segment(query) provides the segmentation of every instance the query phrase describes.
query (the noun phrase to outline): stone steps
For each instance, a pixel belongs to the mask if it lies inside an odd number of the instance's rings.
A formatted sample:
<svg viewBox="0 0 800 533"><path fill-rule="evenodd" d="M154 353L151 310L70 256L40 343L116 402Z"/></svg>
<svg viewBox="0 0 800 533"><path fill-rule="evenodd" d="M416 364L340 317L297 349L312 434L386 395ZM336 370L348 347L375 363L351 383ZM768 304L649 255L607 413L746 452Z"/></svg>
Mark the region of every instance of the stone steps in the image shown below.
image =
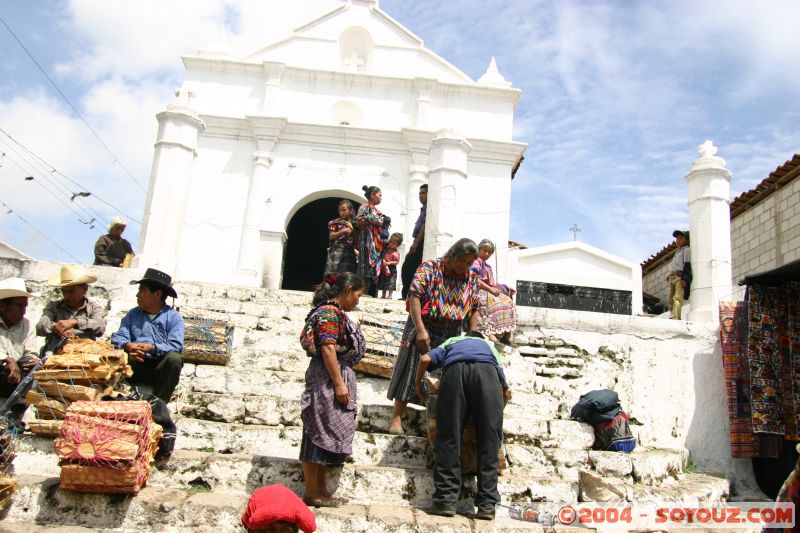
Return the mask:
<svg viewBox="0 0 800 533"><path fill-rule="evenodd" d="M247 494L239 492L167 489L144 487L136 497L68 493L59 489L57 479L32 476L19 478L20 488L15 497L15 504L0 526L0 531L8 530L17 533L37 533L44 532L79 533L96 530L134 532L196 532L217 531L221 533L243 532L240 523L240 517L248 498ZM473 520L463 516L447 518L427 514L423 510L382 503L378 504L350 504L334 509L315 509L316 524L319 532L397 533L428 532L471 533L475 531L519 531L515 528L495 527L494 522ZM557 528L566 533L578 532L577 528Z"/></svg>
<svg viewBox="0 0 800 533"><path fill-rule="evenodd" d="M280 482L288 486L301 481L302 475L297 459L297 449L285 435L280 443L265 439L267 450L256 453L220 453L209 448L189 449L180 447L184 435L180 432L177 443L179 447L168 461L153 470L150 485L168 487L178 485L185 488L198 483L217 489L251 491L262 484ZM515 444L505 444L509 467L502 479L523 478L559 480L571 484L577 484L583 471L599 477L612 476L622 483L654 484L678 476L686 463L687 453L674 450L642 450L629 454L557 448L543 449ZM413 462L405 455L398 456L390 449L382 455L379 447L394 448L400 437L391 437L381 443L379 437L371 448L364 445L338 475L341 479L340 489L347 486L347 497L362 503L369 503L369 493L358 492L359 481L367 487L384 486L384 497L398 501L410 500L408 494L428 494L432 488L431 471L424 464L428 455L422 450ZM50 438L27 437L21 441L15 467L18 472L35 472L40 475L58 476L60 471ZM386 482L387 478L406 481L395 486ZM357 434L356 444L362 442L367 434ZM393 461L403 462L402 467L390 465Z"/></svg>
<svg viewBox="0 0 800 533"><path fill-rule="evenodd" d="M59 488L57 479L35 476L19 476L20 486L12 506L3 523L14 531L37 531L46 524L133 531L240 531L239 518L248 497L246 492L236 490L208 489L201 485L186 488L147 486L135 497L70 493ZM360 504L354 501L338 509L316 509L318 531L512 531L516 529L494 528L492 522L476 522L462 516L447 518L431 516L419 509L397 504L382 498L380 504ZM726 480L700 474L682 475L668 487L629 486L624 498L638 503L657 502L673 502L685 505L696 505L716 501L726 496L728 489ZM500 478L499 487L505 503L529 501L534 497L543 501L576 502L578 484L542 479L528 480L505 476ZM345 466L339 479L341 497L347 492L345 477L351 476L371 503L374 498L374 490L368 477L360 478L357 469L350 475ZM387 472L383 482L403 483L407 490L416 490L416 482ZM297 481L287 485L301 493L299 466L287 462L275 468L296 472ZM470 512L471 487L466 487L458 507L460 512ZM263 484L272 482L276 472L268 469L255 476L252 482ZM425 493L431 486L409 499L426 507L429 500Z"/></svg>

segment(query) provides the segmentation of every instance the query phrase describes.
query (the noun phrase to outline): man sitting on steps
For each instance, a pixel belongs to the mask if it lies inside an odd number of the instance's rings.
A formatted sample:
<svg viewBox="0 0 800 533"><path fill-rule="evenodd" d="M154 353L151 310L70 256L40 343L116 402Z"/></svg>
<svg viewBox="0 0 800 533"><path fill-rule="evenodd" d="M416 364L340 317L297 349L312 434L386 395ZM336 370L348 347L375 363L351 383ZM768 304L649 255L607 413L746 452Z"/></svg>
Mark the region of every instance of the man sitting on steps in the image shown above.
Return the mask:
<svg viewBox="0 0 800 533"><path fill-rule="evenodd" d="M184 322L182 316L165 302L168 295L175 299L178 295L172 286L170 275L149 267L141 280L132 281L131 284L139 284L137 295L137 307L129 311L123 319L119 330L111 336L111 342L115 347L123 349L128 353L133 372L131 383L145 383L153 386L153 393L168 404L173 392L179 381L181 369L183 365L182 355L184 339Z"/></svg>

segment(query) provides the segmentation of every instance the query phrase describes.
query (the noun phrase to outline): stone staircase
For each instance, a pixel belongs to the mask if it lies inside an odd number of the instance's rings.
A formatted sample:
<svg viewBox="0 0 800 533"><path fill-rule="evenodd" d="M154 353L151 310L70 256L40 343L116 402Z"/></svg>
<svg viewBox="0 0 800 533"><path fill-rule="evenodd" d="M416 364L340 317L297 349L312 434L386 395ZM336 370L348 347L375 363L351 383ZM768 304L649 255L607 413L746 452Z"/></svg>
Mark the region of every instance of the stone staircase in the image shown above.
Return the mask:
<svg viewBox="0 0 800 533"><path fill-rule="evenodd" d="M26 434L14 464L20 487L1 527L16 531L50 531L53 525L136 531L240 531L239 517L250 492L264 484L280 482L302 495L302 470L297 459L302 430L299 402L307 360L299 345L298 334L309 308L310 293L182 283L177 287L181 311L210 310L224 313L235 326L234 351L228 367L185 364L178 396L170 405L179 429L175 452L167 462L155 466L147 486L136 497L76 494L63 491L58 486L59 469L51 440ZM689 457L686 449L646 449L640 446L630 455L590 450L594 434L588 425L568 419L568 410L580 394L596 387L613 386L617 375L626 370L623 359L609 349L591 353L541 333L536 325L521 322L515 339L519 348L505 348L504 358L513 397L504 414L505 446L509 467L498 481L504 503L536 501L571 502L590 501L605 492L635 502L674 501L688 504L726 499L730 488L724 478L686 472ZM319 531L492 531L492 524L462 517L446 518L431 516L420 510L430 505L433 486L425 435L424 410L411 405L404 422L405 436L386 433L393 404L385 396L388 380L358 374L358 428L355 436L353 462L331 471L328 485L351 503L341 508L316 510ZM109 303L109 330L114 331L125 311L133 304L131 287L93 287L93 296ZM365 315L404 320L405 311L403 303L364 298L352 317ZM35 321L49 291L42 284L30 284L43 295L29 307L29 316ZM475 481L465 483L459 508L470 510Z"/></svg>

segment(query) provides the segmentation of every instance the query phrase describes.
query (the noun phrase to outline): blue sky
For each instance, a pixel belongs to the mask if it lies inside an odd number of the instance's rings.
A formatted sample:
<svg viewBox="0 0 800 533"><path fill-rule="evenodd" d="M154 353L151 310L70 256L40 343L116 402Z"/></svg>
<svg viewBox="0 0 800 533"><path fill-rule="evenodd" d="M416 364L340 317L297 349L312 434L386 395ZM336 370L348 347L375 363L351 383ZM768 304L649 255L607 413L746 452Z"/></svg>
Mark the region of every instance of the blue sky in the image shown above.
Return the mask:
<svg viewBox="0 0 800 533"><path fill-rule="evenodd" d="M749 189L800 149L800 70L798 66L800 3L794 1L684 0L666 2L600 1L380 0L380 7L424 40L425 45L477 80L494 54L502 74L523 92L515 118L515 138L529 145L513 186L511 238L532 247L571 240L570 225L579 224L581 240L633 261L641 261L668 242L673 228L688 226L685 177L704 139L712 139L734 174L732 195ZM246 53L309 18L293 0L249 1L145 1L77 0L28 2L7 0L0 5L0 14L108 147L109 153L61 98L2 25L0 29L0 127L52 166L44 166L0 131L0 199L15 211L0 210L0 239L39 259L92 262L92 244L116 210L92 198L68 200L79 188L54 174L53 167L140 222L156 129L155 114L173 99L172 90L182 82L183 70L179 57L209 44L223 28L235 53ZM303 0L302 10L317 15L339 4L338 0ZM137 246L140 226L132 220L125 235ZM45 240L17 215L48 235L55 243Z"/></svg>

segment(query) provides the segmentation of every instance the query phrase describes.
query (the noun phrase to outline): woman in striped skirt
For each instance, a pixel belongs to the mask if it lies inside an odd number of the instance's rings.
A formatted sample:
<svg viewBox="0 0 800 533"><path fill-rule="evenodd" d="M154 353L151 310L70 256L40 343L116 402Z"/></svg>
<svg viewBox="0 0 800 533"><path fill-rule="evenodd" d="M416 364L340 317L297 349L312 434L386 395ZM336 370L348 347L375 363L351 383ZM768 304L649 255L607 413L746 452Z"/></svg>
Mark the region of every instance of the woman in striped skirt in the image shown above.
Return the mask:
<svg viewBox="0 0 800 533"><path fill-rule="evenodd" d="M409 315L402 336L400 349L394 366L387 397L395 402L389 433L402 435L401 417L409 401L419 403L415 389L414 378L420 356L450 337L460 334L466 320L470 331L476 329L478 317L476 310L479 305L479 277L470 268L478 255L478 248L474 241L464 238L456 242L443 257L423 262L418 269L411 284L407 301Z"/></svg>

